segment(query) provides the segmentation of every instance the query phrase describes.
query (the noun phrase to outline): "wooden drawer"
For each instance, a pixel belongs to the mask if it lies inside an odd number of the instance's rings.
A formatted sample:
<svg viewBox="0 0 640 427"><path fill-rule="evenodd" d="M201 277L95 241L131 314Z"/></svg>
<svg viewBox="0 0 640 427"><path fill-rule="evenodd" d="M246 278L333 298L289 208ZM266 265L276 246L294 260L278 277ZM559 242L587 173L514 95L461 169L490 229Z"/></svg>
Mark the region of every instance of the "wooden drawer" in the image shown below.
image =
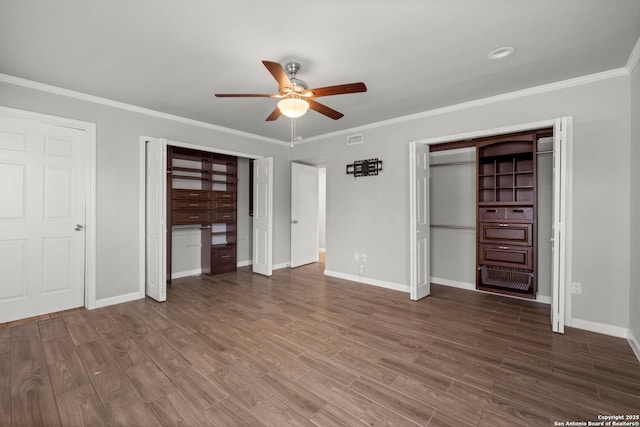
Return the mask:
<svg viewBox="0 0 640 427"><path fill-rule="evenodd" d="M492 222L481 222L479 225L479 241L482 243L487 243L513 245L517 245L532 246L532 232L533 224L529 224Z"/></svg>
<svg viewBox="0 0 640 427"><path fill-rule="evenodd" d="M231 263L235 263L235 247L231 247L227 248L214 248L212 252L213 260L215 264Z"/></svg>
<svg viewBox="0 0 640 427"><path fill-rule="evenodd" d="M533 207L508 207L504 209L506 214L505 219L510 220L533 220Z"/></svg>
<svg viewBox="0 0 640 427"><path fill-rule="evenodd" d="M232 264L235 268L236 262L236 247L229 247L227 248L213 248L212 253L212 263L215 267L224 264Z"/></svg>
<svg viewBox="0 0 640 427"><path fill-rule="evenodd" d="M236 221L236 212L234 211L213 211L212 214L212 223L235 223Z"/></svg>
<svg viewBox="0 0 640 427"><path fill-rule="evenodd" d="M173 211L172 222L175 226L175 224L209 224L209 211Z"/></svg>
<svg viewBox="0 0 640 427"><path fill-rule="evenodd" d="M223 200L214 200L213 203L213 208L216 209L223 209L234 210L238 207L235 200L225 199L221 199Z"/></svg>
<svg viewBox="0 0 640 427"><path fill-rule="evenodd" d="M479 210L479 219L505 219L506 214L505 213L506 208L502 207L480 207Z"/></svg>
<svg viewBox="0 0 640 427"><path fill-rule="evenodd" d="M209 191L205 190L195 190L174 189L172 192L172 199L177 199L198 200L209 200Z"/></svg>
<svg viewBox="0 0 640 427"><path fill-rule="evenodd" d="M525 269L532 269L533 265L532 252L532 248L525 246L493 245L481 244L479 247L479 263L484 264Z"/></svg>
<svg viewBox="0 0 640 427"><path fill-rule="evenodd" d="M212 194L213 194L213 199L216 200L235 200L236 198L236 194L237 193L233 192L214 191Z"/></svg>
<svg viewBox="0 0 640 427"><path fill-rule="evenodd" d="M478 217L481 220L533 220L533 207L528 207L509 206L505 207L483 207L479 208Z"/></svg>
<svg viewBox="0 0 640 427"><path fill-rule="evenodd" d="M172 200L172 206L173 210L209 210L211 202L206 200Z"/></svg>

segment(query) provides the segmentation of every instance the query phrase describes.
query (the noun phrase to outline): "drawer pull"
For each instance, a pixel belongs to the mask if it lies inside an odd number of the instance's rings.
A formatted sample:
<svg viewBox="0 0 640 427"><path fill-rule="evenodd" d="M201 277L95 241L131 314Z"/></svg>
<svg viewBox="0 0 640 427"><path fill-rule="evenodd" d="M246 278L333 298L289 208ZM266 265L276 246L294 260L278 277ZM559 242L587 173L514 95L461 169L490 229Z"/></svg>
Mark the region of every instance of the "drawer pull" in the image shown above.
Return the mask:
<svg viewBox="0 0 640 427"><path fill-rule="evenodd" d="M230 255L225 255L221 256L221 258L229 258L232 256Z"/></svg>
<svg viewBox="0 0 640 427"><path fill-rule="evenodd" d="M200 205L196 203L190 203L189 206L196 207Z"/></svg>
<svg viewBox="0 0 640 427"><path fill-rule="evenodd" d="M501 223L500 222L499 227L507 227L510 225L506 223Z"/></svg>
<svg viewBox="0 0 640 427"><path fill-rule="evenodd" d="M190 196L199 196L199 194L197 193L189 193Z"/></svg>
<svg viewBox="0 0 640 427"><path fill-rule="evenodd" d="M198 216L190 216L189 219L197 219L200 217Z"/></svg>
<svg viewBox="0 0 640 427"><path fill-rule="evenodd" d="M510 249L509 248L509 246L499 246L499 249L506 250Z"/></svg>
<svg viewBox="0 0 640 427"><path fill-rule="evenodd" d="M495 213L496 211L496 209L486 209L486 212Z"/></svg>
<svg viewBox="0 0 640 427"><path fill-rule="evenodd" d="M513 212L520 213L524 213L524 209L513 209Z"/></svg>

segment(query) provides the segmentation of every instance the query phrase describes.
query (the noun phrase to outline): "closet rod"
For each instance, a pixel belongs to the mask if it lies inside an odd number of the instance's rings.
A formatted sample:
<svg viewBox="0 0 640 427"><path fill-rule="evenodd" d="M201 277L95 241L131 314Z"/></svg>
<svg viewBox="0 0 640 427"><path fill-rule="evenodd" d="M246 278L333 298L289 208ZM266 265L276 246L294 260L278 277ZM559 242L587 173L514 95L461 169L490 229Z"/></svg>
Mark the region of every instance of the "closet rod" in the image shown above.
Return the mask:
<svg viewBox="0 0 640 427"><path fill-rule="evenodd" d="M476 227L474 226L453 225L432 224L430 224L430 227L433 228L453 229L458 230L476 230Z"/></svg>
<svg viewBox="0 0 640 427"><path fill-rule="evenodd" d="M430 167L446 166L461 165L470 164L474 164L477 162L474 160L471 160L467 161L463 161L449 162L433 164L430 164Z"/></svg>

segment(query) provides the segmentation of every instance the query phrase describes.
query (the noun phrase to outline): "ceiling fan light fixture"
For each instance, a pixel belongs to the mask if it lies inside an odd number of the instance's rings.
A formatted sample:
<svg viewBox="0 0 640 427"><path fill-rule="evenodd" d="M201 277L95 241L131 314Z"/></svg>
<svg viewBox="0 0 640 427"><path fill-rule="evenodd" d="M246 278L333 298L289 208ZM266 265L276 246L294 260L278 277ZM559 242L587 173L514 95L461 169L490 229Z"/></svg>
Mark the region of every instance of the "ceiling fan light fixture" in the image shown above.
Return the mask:
<svg viewBox="0 0 640 427"><path fill-rule="evenodd" d="M277 105L282 114L288 117L294 118L299 117L303 115L308 111L309 107L309 103L302 99L295 97L288 97L290 98L285 98L279 101Z"/></svg>

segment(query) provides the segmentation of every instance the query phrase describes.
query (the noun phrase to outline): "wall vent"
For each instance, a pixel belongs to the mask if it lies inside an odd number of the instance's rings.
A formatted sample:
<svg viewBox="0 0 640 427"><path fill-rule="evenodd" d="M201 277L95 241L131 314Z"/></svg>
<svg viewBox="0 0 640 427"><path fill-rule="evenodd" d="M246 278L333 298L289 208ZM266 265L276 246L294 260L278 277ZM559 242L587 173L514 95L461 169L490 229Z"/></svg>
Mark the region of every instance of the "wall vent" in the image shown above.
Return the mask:
<svg viewBox="0 0 640 427"><path fill-rule="evenodd" d="M363 135L364 134L357 134L355 135L351 135L347 137L347 145L351 145L362 144L364 140Z"/></svg>

